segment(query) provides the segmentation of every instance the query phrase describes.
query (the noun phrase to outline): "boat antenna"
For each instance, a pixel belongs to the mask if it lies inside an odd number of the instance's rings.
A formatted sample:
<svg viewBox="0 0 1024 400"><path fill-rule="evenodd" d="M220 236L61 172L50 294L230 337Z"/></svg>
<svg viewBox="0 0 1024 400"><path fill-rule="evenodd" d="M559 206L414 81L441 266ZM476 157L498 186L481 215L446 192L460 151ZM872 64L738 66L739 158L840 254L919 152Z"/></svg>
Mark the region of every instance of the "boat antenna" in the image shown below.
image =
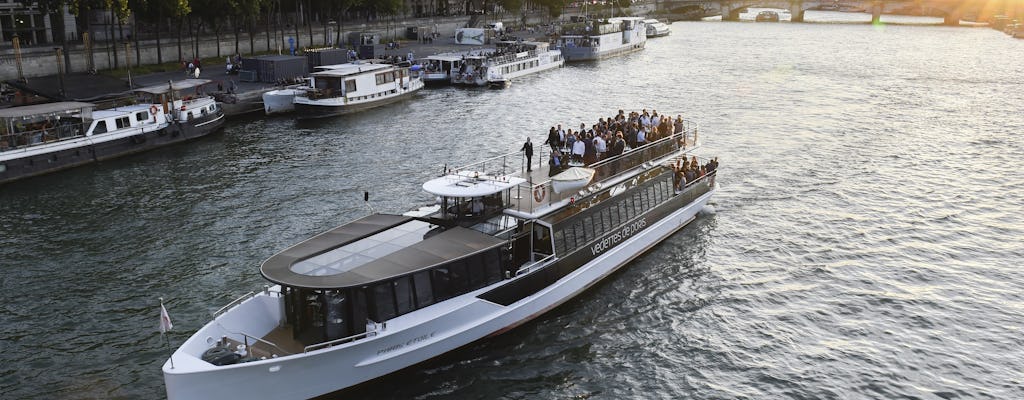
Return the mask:
<svg viewBox="0 0 1024 400"><path fill-rule="evenodd" d="M375 210L369 202L369 195L368 191L364 191L364 202L370 210L371 214L375 214L376 212Z"/></svg>

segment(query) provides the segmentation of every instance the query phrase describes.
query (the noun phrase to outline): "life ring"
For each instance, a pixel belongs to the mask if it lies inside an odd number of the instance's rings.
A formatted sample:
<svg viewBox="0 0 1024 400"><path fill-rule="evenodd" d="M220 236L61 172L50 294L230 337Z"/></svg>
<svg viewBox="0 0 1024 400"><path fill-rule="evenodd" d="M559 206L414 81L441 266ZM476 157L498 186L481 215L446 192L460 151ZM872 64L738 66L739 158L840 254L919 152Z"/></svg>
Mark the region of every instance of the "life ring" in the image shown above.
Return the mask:
<svg viewBox="0 0 1024 400"><path fill-rule="evenodd" d="M541 202L545 199L546 195L546 190L544 186L539 186L533 189L533 195L536 202Z"/></svg>
<svg viewBox="0 0 1024 400"><path fill-rule="evenodd" d="M153 118L153 122L157 122L157 117L158 107L155 105L151 105L150 110L151 114Z"/></svg>

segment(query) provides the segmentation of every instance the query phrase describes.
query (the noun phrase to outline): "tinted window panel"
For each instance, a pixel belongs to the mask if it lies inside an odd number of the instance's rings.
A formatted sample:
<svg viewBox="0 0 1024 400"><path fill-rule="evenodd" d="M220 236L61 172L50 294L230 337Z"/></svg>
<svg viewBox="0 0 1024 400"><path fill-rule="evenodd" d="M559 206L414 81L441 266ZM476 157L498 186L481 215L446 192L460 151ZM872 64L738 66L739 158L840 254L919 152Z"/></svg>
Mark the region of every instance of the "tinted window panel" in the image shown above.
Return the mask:
<svg viewBox="0 0 1024 400"><path fill-rule="evenodd" d="M386 282L375 285L372 289L374 302L375 320L379 322L395 317L396 313L391 282Z"/></svg>
<svg viewBox="0 0 1024 400"><path fill-rule="evenodd" d="M486 284L488 285L503 280L500 262L500 248L495 248L484 253L484 259L483 257Z"/></svg>
<svg viewBox="0 0 1024 400"><path fill-rule="evenodd" d="M586 216L583 221L583 228L585 236L584 237L585 243L591 241L595 238L594 231L594 227L593 220L592 216Z"/></svg>
<svg viewBox="0 0 1024 400"><path fill-rule="evenodd" d="M470 291L484 286L485 278L485 274L483 262L483 253L467 258L467 264L469 276L469 285Z"/></svg>
<svg viewBox="0 0 1024 400"><path fill-rule="evenodd" d="M468 291L468 275L464 259L449 264L449 270L451 274L450 287L452 292L452 296L457 296Z"/></svg>
<svg viewBox="0 0 1024 400"><path fill-rule="evenodd" d="M424 272L415 273L413 277L416 295L417 304L419 308L427 306L434 302L429 272Z"/></svg>
<svg viewBox="0 0 1024 400"><path fill-rule="evenodd" d="M445 300L453 296L451 286L451 277L447 267L439 267L432 270L432 274L434 291L434 295L435 301Z"/></svg>
<svg viewBox="0 0 1024 400"><path fill-rule="evenodd" d="M397 314L400 315L410 312L416 309L415 304L415 294L411 282L411 277L405 276L396 279L393 284L396 300Z"/></svg>
<svg viewBox="0 0 1024 400"><path fill-rule="evenodd" d="M554 234L554 239L555 251L559 254L564 254L566 250L565 243L564 235L562 230L556 230Z"/></svg>

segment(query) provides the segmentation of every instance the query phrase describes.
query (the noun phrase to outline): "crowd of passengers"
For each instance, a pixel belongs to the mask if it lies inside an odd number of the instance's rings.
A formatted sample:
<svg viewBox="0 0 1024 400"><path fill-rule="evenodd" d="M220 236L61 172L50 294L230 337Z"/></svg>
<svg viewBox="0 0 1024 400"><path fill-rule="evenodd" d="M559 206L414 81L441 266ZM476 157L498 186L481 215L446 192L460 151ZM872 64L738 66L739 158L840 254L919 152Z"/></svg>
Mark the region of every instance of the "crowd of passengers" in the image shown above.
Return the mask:
<svg viewBox="0 0 1024 400"><path fill-rule="evenodd" d="M684 131L684 121L681 115L674 117L658 114L657 110L634 112L627 113L620 109L616 115L600 119L588 128L585 123L581 123L578 130L564 129L561 124L550 128L545 144L551 147L551 156L549 160L549 177L554 175L571 166L586 166L608 158L619 156L630 149L634 149ZM680 189L712 173L718 165L717 158L713 159L701 166L694 156L691 160L680 159L672 165L675 175L675 187ZM680 145L686 146L686 135L682 135Z"/></svg>
<svg viewBox="0 0 1024 400"><path fill-rule="evenodd" d="M684 157L672 164L672 168L674 172L674 187L678 190L682 190L687 186L707 176L712 176L708 179L713 179L713 173L717 168L718 164L717 157L711 159L706 163L702 165L698 162L697 157L693 156L688 162Z"/></svg>
<svg viewBox="0 0 1024 400"><path fill-rule="evenodd" d="M550 128L545 144L551 146L552 152L550 160L551 176L572 165L583 166L592 164L602 160L620 155L629 149L633 149L683 131L684 125L681 115L675 117L659 115L657 111L644 109L640 112L626 113L619 109L617 115L599 119L597 123L588 128L585 123L581 123L578 130L564 129L561 124Z"/></svg>

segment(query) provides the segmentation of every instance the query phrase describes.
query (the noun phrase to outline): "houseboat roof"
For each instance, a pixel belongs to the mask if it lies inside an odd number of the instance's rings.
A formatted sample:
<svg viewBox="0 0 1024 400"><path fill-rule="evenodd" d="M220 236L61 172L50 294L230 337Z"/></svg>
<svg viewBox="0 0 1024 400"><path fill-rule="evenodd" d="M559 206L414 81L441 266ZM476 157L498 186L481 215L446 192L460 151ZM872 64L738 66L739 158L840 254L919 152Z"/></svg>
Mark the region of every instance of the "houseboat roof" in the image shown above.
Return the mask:
<svg viewBox="0 0 1024 400"><path fill-rule="evenodd" d="M463 59L464 55L462 54L454 54L446 53L444 54L438 54L425 57L424 59L429 60L452 61L457 61Z"/></svg>
<svg viewBox="0 0 1024 400"><path fill-rule="evenodd" d="M153 105L143 104L138 104L136 105L131 105L113 108L111 109L97 110L92 113L92 119L100 119L115 116L120 116L147 110Z"/></svg>
<svg viewBox="0 0 1024 400"><path fill-rule="evenodd" d="M523 178L506 175L496 176L474 171L460 171L460 172L433 179L423 184L424 191L438 196L468 198L485 196L500 192L517 186L527 181Z"/></svg>
<svg viewBox="0 0 1024 400"><path fill-rule="evenodd" d="M330 230L282 251L265 261L261 267L262 274L269 280L286 286L316 289L325 289L355 287L412 273L446 262L468 256L504 243L499 239L468 228L454 227L428 237L426 233L437 226L406 216L383 214L374 214Z"/></svg>
<svg viewBox="0 0 1024 400"><path fill-rule="evenodd" d="M209 83L212 81L205 79L185 79L183 80L175 81L170 84L162 84L149 86L135 89L134 91L155 94L162 94L168 92L170 87L171 90L178 91L192 88L204 85Z"/></svg>
<svg viewBox="0 0 1024 400"><path fill-rule="evenodd" d="M91 109L95 107L93 103L77 102L57 102L55 103L50 103L13 107L5 109L0 109L0 118L13 118L26 117L30 116L80 110L86 108Z"/></svg>
<svg viewBox="0 0 1024 400"><path fill-rule="evenodd" d="M367 72L390 68L394 68L394 66L390 64L354 63L349 63L347 64L339 64L330 69L322 71L315 72L310 75L314 76L335 77L354 75Z"/></svg>

